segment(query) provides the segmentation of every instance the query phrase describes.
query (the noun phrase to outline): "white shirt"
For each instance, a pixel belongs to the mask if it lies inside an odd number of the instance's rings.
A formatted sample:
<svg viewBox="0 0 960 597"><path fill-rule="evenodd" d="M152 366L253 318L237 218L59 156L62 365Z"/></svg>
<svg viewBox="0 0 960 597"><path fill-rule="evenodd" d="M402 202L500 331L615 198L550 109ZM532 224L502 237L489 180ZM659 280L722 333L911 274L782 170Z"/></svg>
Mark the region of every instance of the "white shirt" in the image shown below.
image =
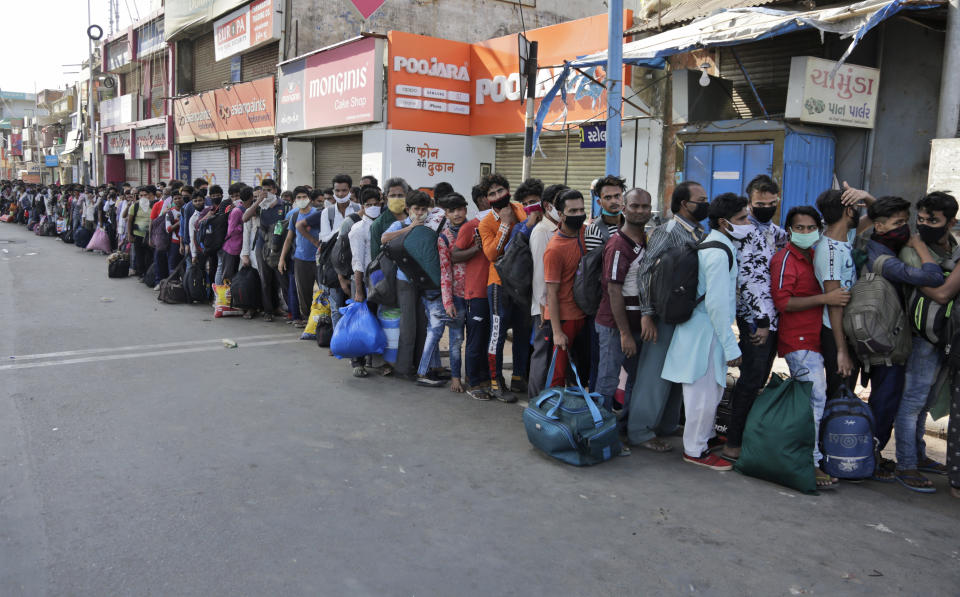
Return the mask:
<svg viewBox="0 0 960 597"><path fill-rule="evenodd" d="M340 210L335 206L328 207L323 210L319 238L320 242L325 242L331 238L334 233L338 232L343 221L346 215L359 212L359 205L351 202L347 206L343 214L341 214ZM330 215L331 211L333 213L332 222Z"/></svg>
<svg viewBox="0 0 960 597"><path fill-rule="evenodd" d="M373 222L369 217L364 216L361 220L350 229L348 237L351 249L352 261L352 268L354 272L365 272L367 266L370 260L370 228Z"/></svg>
<svg viewBox="0 0 960 597"><path fill-rule="evenodd" d="M255 242L258 229L260 224L260 220L259 216L254 216L243 224L243 235L242 246L240 256L250 256ZM252 206L250 209L254 209Z"/></svg>
<svg viewBox="0 0 960 597"><path fill-rule="evenodd" d="M533 260L531 315L536 316L541 315L541 305L546 303L546 288L543 259L548 242L554 235L558 226L546 217L543 217L534 228L530 236L530 248Z"/></svg>

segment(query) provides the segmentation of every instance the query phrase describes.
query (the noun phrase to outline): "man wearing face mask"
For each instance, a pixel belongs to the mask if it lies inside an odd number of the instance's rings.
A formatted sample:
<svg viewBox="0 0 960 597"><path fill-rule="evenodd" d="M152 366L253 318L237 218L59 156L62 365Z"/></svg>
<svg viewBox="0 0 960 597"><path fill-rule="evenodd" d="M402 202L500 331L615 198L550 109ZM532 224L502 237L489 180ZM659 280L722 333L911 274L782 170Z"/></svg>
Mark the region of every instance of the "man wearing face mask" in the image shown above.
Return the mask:
<svg viewBox="0 0 960 597"><path fill-rule="evenodd" d="M730 462L709 451L708 442L715 434L714 425L716 410L725 389L727 368L741 365L741 353L732 328L736 314L737 253L733 241L745 238L753 228L747 217L747 200L730 192L717 196L709 205L710 233L698 249L698 276L697 297L704 297L695 307L690 319L675 326L662 371L662 378L681 384L686 420L683 432L683 461L719 471L732 469Z"/></svg>
<svg viewBox="0 0 960 597"><path fill-rule="evenodd" d="M947 474L947 467L926 456L924 437L929 404L928 399L941 372L944 350L925 338L914 325L911 352L906 364L904 390L895 421L897 480L908 489L924 493L934 493L935 487L922 473ZM958 203L954 197L944 192L931 192L917 201L917 233L945 274L954 271L960 255L957 242L950 231L957 222ZM915 287L908 292L908 304L911 308L907 318L913 321L931 321L934 311L949 308L944 306L955 299L960 289L960 278L950 273L945 283L938 287ZM900 259L909 266L920 267L921 260L916 250L908 246L901 250ZM947 455L958 450L948 446Z"/></svg>
<svg viewBox="0 0 960 597"><path fill-rule="evenodd" d="M627 426L628 442L659 453L669 452L674 448L660 438L673 433L678 427L683 397L680 386L662 378L661 373L675 326L658 320L652 303L651 282L654 266L662 255L685 244L700 242L704 237L704 230L700 222L706 218L709 206L704 188L698 182L686 181L675 187L671 199L672 219L651 231L644 256L639 267L641 324L642 328L641 336L644 346L637 362L636 378L643 381L633 386L633 394L629 399L631 411Z"/></svg>
<svg viewBox="0 0 960 597"><path fill-rule="evenodd" d="M529 357L529 347L525 339L530 337L529 320L525 312L525 305L521 305L503 291L500 278L493 264L503 253L515 225L524 220L526 216L523 206L510 200L509 182L502 175L495 173L484 177L481 183L492 210L480 223L478 227L484 254L490 263L488 268L487 291L490 310L491 330L487 353L488 363L491 378L490 395L504 402L513 402L517 400L511 390L523 391ZM502 377L503 349L506 339L506 330L513 328L513 373L510 386L506 386Z"/></svg>
<svg viewBox="0 0 960 597"><path fill-rule="evenodd" d="M780 329L778 336L778 354L786 360L792 376L801 381L812 382L810 401L814 419L813 460L815 478L818 489L831 488L838 480L820 469L821 454L819 450L819 427L827 397L827 383L821 347L821 331L824 306L843 307L850 301L850 292L838 287L826 292L822 291L814 271L812 247L820 240L821 221L819 213L812 206L799 206L791 209L785 218L791 241L774 256L770 264L773 301L781 314Z"/></svg>
<svg viewBox="0 0 960 597"><path fill-rule="evenodd" d="M312 305L313 287L316 280L315 256L316 252L318 230L298 226L299 221L317 212L310 204L309 191L306 187L297 187L294 191L293 209L288 216L287 236L282 249L278 267L281 274L287 271L287 257L293 245L293 269L297 298L297 313L292 313L294 326L300 328L305 326Z"/></svg>
<svg viewBox="0 0 960 597"><path fill-rule="evenodd" d="M381 210L381 214L370 226L370 260L375 259L380 252L382 235L395 221L404 219L406 215L406 195L411 189L403 178L395 177L387 180L385 184L386 192L386 210Z"/></svg>
<svg viewBox="0 0 960 597"><path fill-rule="evenodd" d="M743 363L738 380L731 397L733 413L727 429L726 444L721 455L726 458L735 460L739 457L743 429L752 404L769 376L776 353L777 312L770 294L770 258L787 243L787 233L772 221L779 203L779 186L768 176L762 173L751 180L746 189L749 202L749 221L754 228L746 238L737 242L739 267L738 284L737 319Z"/></svg>
<svg viewBox="0 0 960 597"><path fill-rule="evenodd" d="M868 272L880 274L900 290L901 298L909 286L930 287L940 287L944 281L943 271L919 235L912 235L908 224L910 203L903 198L888 196L879 198L868 207L868 215L873 224L872 232L869 228L860 236L868 238L866 245L867 261L865 267ZM862 356L869 371L871 391L869 405L874 416L875 432L879 451L884 449L890 437L903 392L906 357L891 362L891 355L887 354ZM893 481L894 462L881 458L875 476L878 480ZM921 264L919 268L907 264L897 256L905 246L914 249ZM878 271L873 270L875 263L880 256L887 257Z"/></svg>
<svg viewBox="0 0 960 597"><path fill-rule="evenodd" d="M585 315L573 298L574 279L581 259L586 252L584 240L585 206L582 194L575 190L567 190L556 199L556 207L561 216L559 230L550 240L544 254L544 273L546 285L547 303L543 315L544 320L550 324L548 341L554 346L556 355L553 378L546 380L547 387L566 385L566 373L570 348L585 322ZM538 362L537 367L544 365Z"/></svg>
<svg viewBox="0 0 960 597"><path fill-rule="evenodd" d="M253 243L255 258L259 269L261 284L261 294L263 306L263 319L268 322L273 320L274 315L283 315L283 288L288 287L288 280L286 276L266 262L263 256L264 243L273 241L274 237L282 233L285 220L291 208L290 203L278 197L278 187L273 179L264 179L261 184L263 193L253 208L246 210L243 215L244 224L253 221L257 224L256 234Z"/></svg>

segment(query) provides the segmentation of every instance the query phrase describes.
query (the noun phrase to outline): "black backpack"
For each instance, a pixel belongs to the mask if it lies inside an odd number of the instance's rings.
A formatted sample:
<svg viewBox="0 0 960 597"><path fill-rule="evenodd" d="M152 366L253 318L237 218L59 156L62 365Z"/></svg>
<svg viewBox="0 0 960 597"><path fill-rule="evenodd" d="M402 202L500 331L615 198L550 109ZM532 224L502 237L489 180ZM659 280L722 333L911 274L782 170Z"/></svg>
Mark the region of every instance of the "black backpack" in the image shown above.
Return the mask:
<svg viewBox="0 0 960 597"><path fill-rule="evenodd" d="M239 309L257 310L262 309L261 286L261 281L257 270L250 266L242 266L231 280L230 284L231 302L231 307Z"/></svg>
<svg viewBox="0 0 960 597"><path fill-rule="evenodd" d="M158 296L158 300L168 304L181 304L189 302L189 298L184 283L184 274L186 266L186 262L181 262L173 272L165 279L160 282L160 288Z"/></svg>
<svg viewBox="0 0 960 597"><path fill-rule="evenodd" d="M718 241L699 242L699 244L690 242L666 251L657 259L652 268L652 274L650 287L654 309L663 322L669 324L678 324L689 320L696 306L703 300L703 296L697 296L699 267L697 251L709 248L719 248L724 250L728 257L729 269L733 267L734 257L728 246Z"/></svg>
<svg viewBox="0 0 960 597"><path fill-rule="evenodd" d="M210 256L216 255L222 247L225 240L228 226L228 214L232 207L230 204L223 211L218 207L214 215L201 224L198 231L197 243L201 246L205 255Z"/></svg>
<svg viewBox="0 0 960 597"><path fill-rule="evenodd" d="M602 288L601 283L603 264L603 253L605 244L591 250L582 256L574 279L573 290L574 301L586 315L593 316L597 313L602 297Z"/></svg>
<svg viewBox="0 0 960 597"><path fill-rule="evenodd" d="M156 268L155 263L151 263L144 274L142 280L145 285L152 289L157 285L156 274Z"/></svg>
<svg viewBox="0 0 960 597"><path fill-rule="evenodd" d="M511 298L522 304L530 305L532 297L533 259L528 237L521 233L517 233L508 243L503 253L493 265L501 279L502 288Z"/></svg>
<svg viewBox="0 0 960 597"><path fill-rule="evenodd" d="M368 301L386 307L398 307L397 280L397 266L385 252L381 251L367 266L365 274L365 284Z"/></svg>
<svg viewBox="0 0 960 597"><path fill-rule="evenodd" d="M333 268L340 275L349 277L353 274L352 261L352 251L349 240L349 235L340 235L340 230L336 234L336 240L333 244L330 255L330 261ZM347 216L353 223L350 228L362 219L359 214L354 213Z"/></svg>
<svg viewBox="0 0 960 597"><path fill-rule="evenodd" d="M202 268L198 266L188 268L184 280L184 285L190 302L206 302L208 299L208 287L206 281L206 276Z"/></svg>

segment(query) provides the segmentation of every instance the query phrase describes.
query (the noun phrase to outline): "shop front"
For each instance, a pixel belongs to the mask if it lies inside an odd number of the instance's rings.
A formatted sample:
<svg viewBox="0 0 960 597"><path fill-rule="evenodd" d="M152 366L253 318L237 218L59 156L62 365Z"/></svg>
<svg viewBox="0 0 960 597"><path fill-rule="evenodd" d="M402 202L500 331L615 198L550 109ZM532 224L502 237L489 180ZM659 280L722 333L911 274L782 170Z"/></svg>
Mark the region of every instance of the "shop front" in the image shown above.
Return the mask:
<svg viewBox="0 0 960 597"><path fill-rule="evenodd" d="M275 178L274 123L274 76L248 82L229 85L223 88L178 99L174 101L174 115L176 174L179 179L190 182L201 177L211 185L218 184L224 187L235 182L242 182L251 186L258 185L264 178Z"/></svg>
<svg viewBox="0 0 960 597"><path fill-rule="evenodd" d="M155 184L161 181L165 182L171 180L169 136L169 124L160 124L133 130L133 161L138 162L137 166L139 170L139 179L147 181L141 184Z"/></svg>

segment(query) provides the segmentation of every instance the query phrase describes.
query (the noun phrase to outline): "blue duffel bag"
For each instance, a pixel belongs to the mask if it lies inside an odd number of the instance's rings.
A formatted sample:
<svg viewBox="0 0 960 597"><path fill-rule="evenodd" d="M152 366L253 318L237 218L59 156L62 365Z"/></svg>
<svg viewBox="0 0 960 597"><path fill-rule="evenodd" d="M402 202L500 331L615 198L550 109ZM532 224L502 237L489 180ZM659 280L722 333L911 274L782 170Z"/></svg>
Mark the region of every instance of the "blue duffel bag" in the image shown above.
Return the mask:
<svg viewBox="0 0 960 597"><path fill-rule="evenodd" d="M548 455L575 466L593 465L610 459L619 454L621 448L615 415L601 406L603 399L599 393L588 393L584 390L575 366L571 361L570 366L576 378L577 386L564 388L548 387L525 408L522 417L529 441L537 448ZM552 380L557 353L555 348L546 379Z"/></svg>

